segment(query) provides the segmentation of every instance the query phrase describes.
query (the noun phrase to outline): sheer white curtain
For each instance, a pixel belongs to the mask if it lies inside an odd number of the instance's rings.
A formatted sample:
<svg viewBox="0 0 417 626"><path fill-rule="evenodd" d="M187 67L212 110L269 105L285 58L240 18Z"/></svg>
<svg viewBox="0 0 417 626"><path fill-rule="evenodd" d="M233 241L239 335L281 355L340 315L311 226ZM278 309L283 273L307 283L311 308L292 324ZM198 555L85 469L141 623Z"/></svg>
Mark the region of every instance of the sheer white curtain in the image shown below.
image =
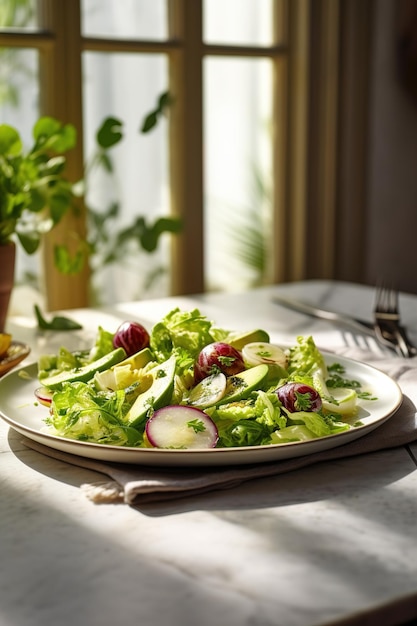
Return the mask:
<svg viewBox="0 0 417 626"><path fill-rule="evenodd" d="M204 60L204 228L206 288L226 290L246 287L262 279L262 272L257 263L247 259L247 247L253 238L254 218L256 227L265 238L272 210L270 196L272 183L271 130L272 72L270 61L261 57L215 56L208 54ZM105 213L112 202L119 202L121 212L116 220L108 220L108 234L129 226L139 214L151 221L169 212L168 120L162 118L155 129L145 136L139 132L142 120L156 105L157 99L169 86L168 58L164 54L112 53L87 51L83 53L84 162L89 164L96 149L95 134L105 117L112 116L122 121L124 138L110 153L115 166L114 177L96 169L88 178L87 204L97 211ZM92 258L94 302L106 303L169 294L169 236L163 236L156 252L148 255L133 245L121 262L104 265L101 255ZM161 39L168 37L167 18L167 0L82 0L82 34L87 37ZM273 0L207 0L203 2L204 42L210 44L261 46L271 44ZM19 104L1 104L1 119L21 127L23 138L28 142L32 125L39 113L38 59L35 51L18 51L21 69L17 76ZM34 259L19 253L18 276L21 281L27 271L38 271ZM257 239L254 245L262 246L262 239ZM150 282L153 272L158 278ZM166 272L157 274L160 267Z"/></svg>

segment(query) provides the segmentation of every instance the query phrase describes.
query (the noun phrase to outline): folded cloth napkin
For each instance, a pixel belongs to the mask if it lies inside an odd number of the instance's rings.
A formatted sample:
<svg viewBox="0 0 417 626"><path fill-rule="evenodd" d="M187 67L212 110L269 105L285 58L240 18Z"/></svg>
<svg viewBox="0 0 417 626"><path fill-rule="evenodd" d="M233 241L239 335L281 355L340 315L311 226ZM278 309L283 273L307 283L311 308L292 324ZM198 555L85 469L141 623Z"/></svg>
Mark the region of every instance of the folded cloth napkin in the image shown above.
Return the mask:
<svg viewBox="0 0 417 626"><path fill-rule="evenodd" d="M203 493L215 489L229 488L251 479L276 475L305 467L313 464L400 446L417 440L417 357L408 360L395 357L388 359L378 358L375 354L351 348L337 351L344 356L365 362L383 371L397 381L403 393L403 403L394 416L370 433L354 441L332 449L296 458L279 461L230 467L161 468L155 467L102 462L58 451L28 439L24 438L25 445L51 457L104 474L110 479L99 483L94 483L82 486L87 497L97 503L123 502L132 505L146 502L166 500Z"/></svg>

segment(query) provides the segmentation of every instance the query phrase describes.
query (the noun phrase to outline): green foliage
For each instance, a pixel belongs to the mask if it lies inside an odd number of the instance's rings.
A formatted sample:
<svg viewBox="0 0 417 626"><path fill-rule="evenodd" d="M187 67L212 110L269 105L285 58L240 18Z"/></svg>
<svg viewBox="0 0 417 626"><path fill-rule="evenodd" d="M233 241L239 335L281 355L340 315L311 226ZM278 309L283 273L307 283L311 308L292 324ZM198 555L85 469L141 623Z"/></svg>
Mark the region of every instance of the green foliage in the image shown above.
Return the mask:
<svg viewBox="0 0 417 626"><path fill-rule="evenodd" d="M144 120L141 129L141 133L147 133L156 126L161 115L163 115L168 107L172 104L172 99L169 92L164 92L159 98L156 108L147 115Z"/></svg>
<svg viewBox="0 0 417 626"><path fill-rule="evenodd" d="M65 177L66 152L76 145L76 130L71 124L64 125L52 117L41 117L33 127L34 144L28 151L24 151L19 132L7 124L0 125L0 245L5 244L16 236L26 253L33 254L38 250L43 235L57 225L70 208L76 210L76 198L85 196L88 189L90 173L94 167L102 167L109 177L115 173L111 150L123 140L123 122L115 117L108 117L102 123L96 134L97 149L90 163L86 165L84 179L72 185ZM152 222L142 215L135 215L130 225L121 229L116 229L120 215L120 206L118 202L112 202L107 209L97 211L87 205L88 227L88 241L77 239L76 251L71 254L66 244L55 245L54 258L56 266L62 274L75 274L81 271L88 256L95 257L95 265L100 268L124 259L129 252L131 242L146 253L152 253L157 249L161 236L165 233L176 234L182 229L180 219L173 217L158 217ZM140 132L146 133L152 130L171 102L170 94L164 93L159 97L156 108L144 118ZM74 232L68 236L76 236Z"/></svg>
<svg viewBox="0 0 417 626"><path fill-rule="evenodd" d="M52 317L52 319L48 321L43 315L39 306L35 304L34 309L35 314L38 324L38 328L42 330L71 330L82 329L82 327L79 323L72 319L67 317L57 315Z"/></svg>
<svg viewBox="0 0 417 626"><path fill-rule="evenodd" d="M180 218L166 216L158 217L153 221L140 214L135 215L130 223L122 228L117 228L121 215L121 207L119 201L112 201L107 208L96 210L91 206L87 206L88 216L88 231L90 235L89 242L94 265L99 269L111 264L124 261L132 252L131 244L149 255L157 249L162 235L179 233L183 227ZM86 169L86 177L84 183L84 194L88 189L88 180L94 168L102 168L106 174L110 176L114 175L114 165L111 150L123 140L124 136L122 121L114 117L108 117L102 123L96 134L97 149ZM145 134L154 129L167 108L172 102L170 94L166 91L158 99L155 109L145 116L140 128L140 133ZM152 275L155 280L160 275L161 267L157 269Z"/></svg>
<svg viewBox="0 0 417 626"><path fill-rule="evenodd" d="M74 197L71 183L65 178L66 152L76 145L76 129L70 124L64 125L50 117L41 117L33 127L33 146L25 152L19 133L15 128L5 124L0 125L0 245L4 245L15 236L28 254L32 254L37 251L43 234L58 224L73 203Z"/></svg>
<svg viewBox="0 0 417 626"><path fill-rule="evenodd" d="M0 91L0 106L7 104L14 106L18 105L21 97L20 82L22 78L29 82L35 80L35 75L28 65L22 59L22 52L19 48L7 47L0 47L0 66L1 70ZM27 0L0 0L0 28L24 28L31 25L34 21L34 14L35 8L34 4Z"/></svg>

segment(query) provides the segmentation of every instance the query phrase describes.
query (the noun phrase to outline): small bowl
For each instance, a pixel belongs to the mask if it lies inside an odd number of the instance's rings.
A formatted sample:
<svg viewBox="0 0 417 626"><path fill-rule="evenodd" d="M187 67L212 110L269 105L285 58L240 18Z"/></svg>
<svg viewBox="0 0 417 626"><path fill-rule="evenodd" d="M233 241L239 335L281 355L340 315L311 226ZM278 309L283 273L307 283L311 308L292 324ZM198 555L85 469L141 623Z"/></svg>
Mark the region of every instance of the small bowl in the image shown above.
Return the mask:
<svg viewBox="0 0 417 626"><path fill-rule="evenodd" d="M30 348L28 345L18 341L12 341L6 353L0 359L0 376L2 376L19 364L22 360L28 356L30 352Z"/></svg>

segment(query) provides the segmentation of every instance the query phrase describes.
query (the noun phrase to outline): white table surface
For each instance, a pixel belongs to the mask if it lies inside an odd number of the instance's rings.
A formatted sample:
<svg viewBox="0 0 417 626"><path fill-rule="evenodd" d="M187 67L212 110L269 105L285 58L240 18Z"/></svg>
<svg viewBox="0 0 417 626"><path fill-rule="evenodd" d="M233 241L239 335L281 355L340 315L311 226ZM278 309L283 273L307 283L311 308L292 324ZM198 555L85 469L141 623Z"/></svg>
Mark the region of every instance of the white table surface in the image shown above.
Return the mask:
<svg viewBox="0 0 417 626"><path fill-rule="evenodd" d="M235 488L187 498L132 507L123 504L97 505L87 499L79 486L100 479L104 476L54 460L25 447L16 433L0 421L0 626L134 626L215 626L322 626L330 624L389 626L417 618L417 484L417 445L314 466L284 475L247 482ZM272 293L282 293L370 319L374 292L365 286L318 281L261 288L248 294L206 295L121 304L108 311L75 310L67 313L82 323L85 329L68 333L36 332L34 317L9 319L8 328L15 338L30 343L32 350L29 360L65 345L73 349L89 345L99 323L110 331L126 319L136 319L150 326L175 306L185 309L197 307L221 326L245 330L261 326L270 331L272 341L292 341L297 334L312 334L321 348L358 344L380 353L372 338L356 336L327 322L311 320L271 303ZM417 296L403 295L400 301L404 321L417 342Z"/></svg>

